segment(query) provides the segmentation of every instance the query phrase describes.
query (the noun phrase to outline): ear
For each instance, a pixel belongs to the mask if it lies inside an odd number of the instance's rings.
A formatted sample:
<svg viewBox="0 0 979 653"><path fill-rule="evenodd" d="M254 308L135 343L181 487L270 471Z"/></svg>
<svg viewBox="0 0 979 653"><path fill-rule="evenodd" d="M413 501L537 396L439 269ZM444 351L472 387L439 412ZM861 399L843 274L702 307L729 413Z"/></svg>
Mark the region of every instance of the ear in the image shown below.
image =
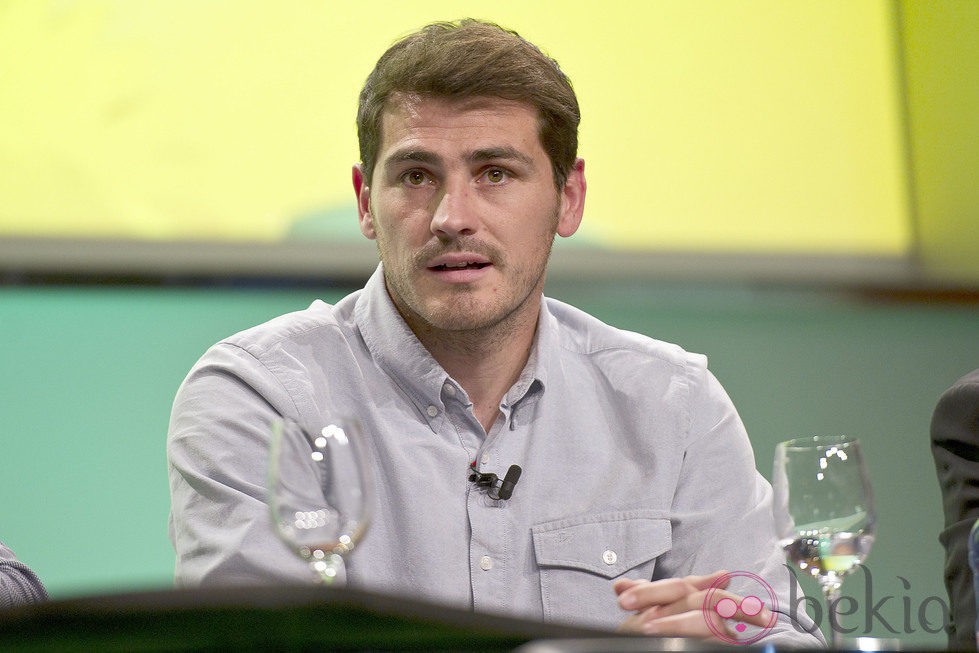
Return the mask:
<svg viewBox="0 0 979 653"><path fill-rule="evenodd" d="M361 164L355 164L352 170L352 180L357 202L357 206L360 229L363 235L369 239L374 240L376 237L370 205L370 189L367 183Z"/></svg>
<svg viewBox="0 0 979 653"><path fill-rule="evenodd" d="M557 233L562 237L568 237L574 234L579 227L582 219L586 189L586 182L584 173L585 161L581 158L577 158L560 193L560 209Z"/></svg>

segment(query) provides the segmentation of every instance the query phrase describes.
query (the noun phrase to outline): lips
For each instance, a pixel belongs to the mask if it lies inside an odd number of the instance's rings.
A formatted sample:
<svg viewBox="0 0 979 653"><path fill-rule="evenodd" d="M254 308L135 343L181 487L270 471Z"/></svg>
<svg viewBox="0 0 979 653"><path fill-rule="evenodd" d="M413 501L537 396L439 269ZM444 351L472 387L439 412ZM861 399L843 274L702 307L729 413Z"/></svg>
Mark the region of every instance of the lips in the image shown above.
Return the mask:
<svg viewBox="0 0 979 653"><path fill-rule="evenodd" d="M455 252L437 256L429 260L426 266L427 270L443 282L453 284L471 284L483 279L493 265L492 260L486 256L473 253L461 253Z"/></svg>
<svg viewBox="0 0 979 653"><path fill-rule="evenodd" d="M489 265L488 263L472 262L464 262L466 263L452 264L443 264L432 266L430 267L437 271L459 270L464 269L481 269Z"/></svg>
<svg viewBox="0 0 979 653"><path fill-rule="evenodd" d="M491 261L485 256L474 254L447 254L435 258L428 263L427 267L432 270L441 272L446 271L469 270L479 270L491 265Z"/></svg>

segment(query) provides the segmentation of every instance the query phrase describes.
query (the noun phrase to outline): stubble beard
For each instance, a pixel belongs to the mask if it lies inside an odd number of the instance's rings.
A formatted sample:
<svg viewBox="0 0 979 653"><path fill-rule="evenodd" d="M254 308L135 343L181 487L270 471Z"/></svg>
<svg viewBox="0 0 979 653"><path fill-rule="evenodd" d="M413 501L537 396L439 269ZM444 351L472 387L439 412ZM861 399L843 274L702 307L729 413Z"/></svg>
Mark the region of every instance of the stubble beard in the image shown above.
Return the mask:
<svg viewBox="0 0 979 653"><path fill-rule="evenodd" d="M533 258L539 263L531 269L523 269L518 261L514 266L497 248L477 243L461 241L447 247L436 242L420 251L416 256L393 269L384 264L385 281L388 293L400 314L418 338L425 344L437 340L440 346L470 351L505 345L515 331L525 326L524 322L531 318L535 321L539 311L527 308L539 300L554 239L554 235ZM440 253L461 250L480 253L492 261L502 281L492 299L485 299L485 292L466 285L426 299L419 291L414 277L423 273L425 261ZM383 243L378 239L378 248L381 261L385 260ZM512 270L514 276L507 277Z"/></svg>

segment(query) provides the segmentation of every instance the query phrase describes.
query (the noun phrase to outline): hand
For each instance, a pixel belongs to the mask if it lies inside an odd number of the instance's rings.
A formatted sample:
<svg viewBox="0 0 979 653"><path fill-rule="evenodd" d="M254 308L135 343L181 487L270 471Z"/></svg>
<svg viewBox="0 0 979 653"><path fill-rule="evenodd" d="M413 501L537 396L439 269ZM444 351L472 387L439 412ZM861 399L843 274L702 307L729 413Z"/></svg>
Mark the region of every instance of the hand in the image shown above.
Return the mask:
<svg viewBox="0 0 979 653"><path fill-rule="evenodd" d="M725 622L743 622L766 628L771 622L772 614L766 606L754 615L746 615L741 611L742 597L725 591L729 578L716 585L714 584L728 572L718 571L707 576L692 576L654 581L619 579L613 585L621 608L635 612L619 626L622 631L649 635L694 637L721 640L714 632L729 632ZM718 602L725 598L731 598L738 607L735 613L726 619L720 616L714 608ZM711 604L705 614L704 602L712 585L717 589L710 596ZM735 636L725 641L729 644Z"/></svg>

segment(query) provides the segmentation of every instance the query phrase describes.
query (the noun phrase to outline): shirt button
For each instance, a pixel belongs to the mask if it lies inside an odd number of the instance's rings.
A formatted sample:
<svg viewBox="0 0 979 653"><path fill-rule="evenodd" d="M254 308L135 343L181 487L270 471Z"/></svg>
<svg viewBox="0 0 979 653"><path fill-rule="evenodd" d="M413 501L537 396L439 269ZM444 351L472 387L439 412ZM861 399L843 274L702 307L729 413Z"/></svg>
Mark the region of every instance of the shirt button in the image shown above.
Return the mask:
<svg viewBox="0 0 979 653"><path fill-rule="evenodd" d="M611 566L615 564L617 560L617 554L612 550L606 550L602 555L602 559L606 564Z"/></svg>
<svg viewBox="0 0 979 653"><path fill-rule="evenodd" d="M485 466L489 464L490 458L489 454L484 454L481 458L481 466Z"/></svg>
<svg viewBox="0 0 979 653"><path fill-rule="evenodd" d="M492 569L493 563L492 558L486 555L485 555L480 558L479 564L480 568L484 571L488 571Z"/></svg>
<svg viewBox="0 0 979 653"><path fill-rule="evenodd" d="M439 410L436 406L432 405L430 405L427 409L427 414L431 417L435 417L439 414Z"/></svg>

